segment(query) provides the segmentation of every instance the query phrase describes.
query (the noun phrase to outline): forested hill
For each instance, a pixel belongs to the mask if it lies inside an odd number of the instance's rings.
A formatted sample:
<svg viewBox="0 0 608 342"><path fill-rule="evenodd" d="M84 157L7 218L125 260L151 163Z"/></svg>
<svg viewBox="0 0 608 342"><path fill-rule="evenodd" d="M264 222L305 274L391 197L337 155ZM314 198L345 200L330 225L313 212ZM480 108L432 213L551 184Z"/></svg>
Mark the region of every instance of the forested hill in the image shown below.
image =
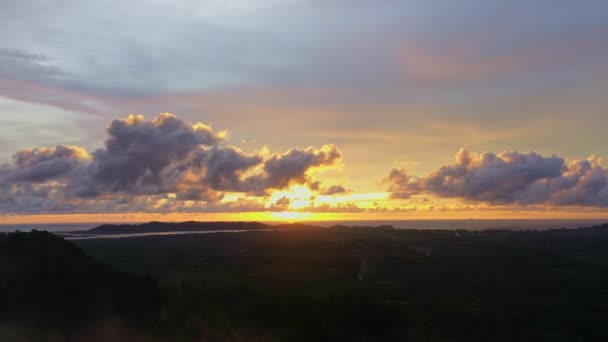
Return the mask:
<svg viewBox="0 0 608 342"><path fill-rule="evenodd" d="M77 246L61 238L46 232L34 231L29 233L16 233L0 234L0 321L2 325L17 324L27 331L51 329L62 334L68 334L88 328L92 324L108 319L127 321L131 319L141 321L153 317L162 304L164 295L154 278L118 272L88 256Z"/></svg>

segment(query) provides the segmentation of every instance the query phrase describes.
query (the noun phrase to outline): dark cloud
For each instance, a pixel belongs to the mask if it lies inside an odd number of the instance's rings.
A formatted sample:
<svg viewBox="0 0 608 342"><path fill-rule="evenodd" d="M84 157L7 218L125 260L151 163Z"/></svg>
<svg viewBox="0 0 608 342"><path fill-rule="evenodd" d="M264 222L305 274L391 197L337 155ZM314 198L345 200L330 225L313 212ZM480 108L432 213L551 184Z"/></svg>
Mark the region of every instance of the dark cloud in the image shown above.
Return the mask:
<svg viewBox="0 0 608 342"><path fill-rule="evenodd" d="M95 188L86 188L82 193L95 194L102 192L154 193L175 192L180 175L186 170L198 167L192 163L200 152L202 147L216 145L222 140L222 135L212 132L211 128L201 123L193 125L186 122L171 114L165 113L160 115L150 122L145 121L144 117L131 115L127 119L113 121L108 129L108 138L105 149L98 150L93 153L94 159L91 166L90 179L86 184Z"/></svg>
<svg viewBox="0 0 608 342"><path fill-rule="evenodd" d="M332 195L343 194L348 192L350 191L341 185L334 185L322 190L320 193L323 195Z"/></svg>
<svg viewBox="0 0 608 342"><path fill-rule="evenodd" d="M205 154L201 163L205 165L206 169L204 181L215 189L222 190L233 191L238 190L241 186L242 178L242 174L253 167L257 166L263 162L263 158L258 155L246 155L238 149L233 147L219 148L215 147L203 153Z"/></svg>
<svg viewBox="0 0 608 342"><path fill-rule="evenodd" d="M67 146L58 146L49 148L28 149L17 152L13 157L14 164L12 167L7 165L0 169L0 184L26 182L39 183L54 179L65 177L71 173L76 169L82 166L84 162L89 160L90 156L87 151L79 147Z"/></svg>
<svg viewBox="0 0 608 342"><path fill-rule="evenodd" d="M322 188L321 183L320 181L314 181L309 183L308 185L311 190L317 191L322 195L326 195L330 196L334 195L347 193L351 191L350 190L341 185L333 185L329 187L325 188Z"/></svg>
<svg viewBox="0 0 608 342"><path fill-rule="evenodd" d="M222 201L225 192L237 192L261 195L267 195L271 189L284 189L293 184L303 184L310 182L308 171L313 168L331 165L340 160L341 154L335 145L326 145L321 148L293 149L281 155L248 154L235 147L225 145L226 133L213 131L210 127L201 123L191 124L169 113L165 113L148 122L140 115L132 115L123 120L115 120L108 126L105 147L89 154L84 148L67 146L23 150L14 155L12 164L0 166L0 212L21 212L86 211L92 212L139 211L169 212L173 210L182 211L205 211L201 203L207 204ZM274 208L285 208L290 203L275 203ZM253 202L252 208L260 209L259 202ZM223 206L215 204L209 207L218 208Z"/></svg>
<svg viewBox="0 0 608 342"><path fill-rule="evenodd" d="M204 185L196 185L196 184L189 187L185 187L177 190L176 195L174 199L184 201L194 201L211 202L215 202L223 199L224 195ZM171 200L173 198L168 198Z"/></svg>
<svg viewBox="0 0 608 342"><path fill-rule="evenodd" d="M291 200L287 197L285 196L280 198L273 203L271 205L269 208L264 208L270 211L285 211L289 210L289 205L291 204Z"/></svg>
<svg viewBox="0 0 608 342"><path fill-rule="evenodd" d="M430 194L441 197L460 198L470 201L478 201L493 204L536 204L608 207L608 170L602 166L599 159L592 157L588 159L566 163L564 159L554 156L545 157L536 153L503 152L499 154L487 153L479 155L462 148L456 155L456 162L450 165L442 166L425 177L413 176L402 170L393 169L383 182L388 185L388 190L395 198L406 198L420 194Z"/></svg>
<svg viewBox="0 0 608 342"><path fill-rule="evenodd" d="M275 205L282 206L288 206L291 202L289 198L284 196L275 202Z"/></svg>
<svg viewBox="0 0 608 342"><path fill-rule="evenodd" d="M269 189L280 189L285 188L292 184L301 184L310 183L317 184L309 179L307 172L310 168L333 165L343 158L341 153L335 145L325 145L320 149L310 147L304 150L300 149L293 149L282 155L274 155L264 162L263 174L254 176L249 178L245 181L245 185L248 191L255 194L263 194Z"/></svg>

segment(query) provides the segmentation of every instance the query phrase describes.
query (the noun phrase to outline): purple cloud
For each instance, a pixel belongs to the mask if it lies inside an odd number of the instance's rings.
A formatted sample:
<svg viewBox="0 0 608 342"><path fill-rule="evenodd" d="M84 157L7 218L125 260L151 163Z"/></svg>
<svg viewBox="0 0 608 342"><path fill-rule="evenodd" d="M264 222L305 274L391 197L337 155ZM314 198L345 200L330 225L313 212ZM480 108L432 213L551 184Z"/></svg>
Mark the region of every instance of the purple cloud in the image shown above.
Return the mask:
<svg viewBox="0 0 608 342"><path fill-rule="evenodd" d="M213 131L210 127L201 123L191 124L169 113L164 113L147 122L142 115L132 115L123 120L115 120L108 126L105 147L90 153L83 148L67 146L21 150L14 155L12 164L0 166L0 212L43 212L84 210L93 212L112 211L162 211L168 208L179 210L179 202L190 201L210 203L222 200L224 191L245 193L266 196L271 189L284 189L293 184L304 184L310 182L308 171L312 168L332 165L343 157L335 145L326 145L321 148L293 149L281 155L248 154L237 148L225 144L226 133ZM197 204L192 210L201 209Z"/></svg>
<svg viewBox="0 0 608 342"><path fill-rule="evenodd" d="M420 194L427 194L449 198L461 198L468 201L486 202L492 204L536 204L608 207L608 170L601 165L600 160L594 157L588 159L566 163L564 159L554 156L545 157L536 153L505 152L498 154L490 153L476 154L462 148L456 155L456 163L443 166L423 177L412 176L403 170L393 169L383 181L388 187L388 191L396 198L407 198Z"/></svg>

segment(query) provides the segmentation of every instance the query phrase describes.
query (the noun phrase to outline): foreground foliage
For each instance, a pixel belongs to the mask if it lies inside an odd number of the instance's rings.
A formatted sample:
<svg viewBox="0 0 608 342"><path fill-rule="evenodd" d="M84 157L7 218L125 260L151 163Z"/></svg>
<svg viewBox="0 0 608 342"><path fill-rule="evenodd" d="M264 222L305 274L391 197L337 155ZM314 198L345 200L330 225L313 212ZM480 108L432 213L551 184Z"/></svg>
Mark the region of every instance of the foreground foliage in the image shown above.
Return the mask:
<svg viewBox="0 0 608 342"><path fill-rule="evenodd" d="M87 324L109 312L123 322L126 329L168 340L276 341L475 340L606 340L608 332L608 228L602 227L566 231L526 232L495 231L481 232L455 231L428 231L336 228L315 230L205 234L73 241L87 254L117 270L113 271L85 256L70 243L60 240L72 259L80 258L79 267L65 265L73 261L54 256L60 252L46 253L47 266L65 270L64 285L52 285L50 278L19 279L30 286L23 293L41 291L46 295L63 296L76 293L79 305L61 305L58 321L47 321L40 329L56 326L69 330L79 325L65 322ZM10 265L19 264L19 259L5 260L6 250L25 248L5 239L0 244L3 277L14 272ZM36 319L46 315L34 304L23 310ZM164 290L155 289L153 279L125 274L152 275ZM7 285L3 285L4 303L16 292L6 295ZM36 260L37 256L15 253L20 257ZM100 304L113 303L111 311ZM55 243L57 238L46 236Z"/></svg>

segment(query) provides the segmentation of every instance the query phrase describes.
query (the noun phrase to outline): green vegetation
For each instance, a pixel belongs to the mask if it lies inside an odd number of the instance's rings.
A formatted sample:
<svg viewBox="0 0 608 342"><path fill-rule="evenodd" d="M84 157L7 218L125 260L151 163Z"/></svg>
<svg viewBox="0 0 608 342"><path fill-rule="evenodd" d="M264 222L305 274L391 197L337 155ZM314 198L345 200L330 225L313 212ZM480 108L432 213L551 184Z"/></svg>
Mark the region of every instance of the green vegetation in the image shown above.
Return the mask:
<svg viewBox="0 0 608 342"><path fill-rule="evenodd" d="M523 340L566 341L607 340L608 330L608 227L587 229L528 232L490 231L486 232L393 230L382 228L298 230L265 232L225 233L86 240L73 241L87 254L124 274L150 275L158 280L167 296L159 296L148 290L149 307L139 314L141 319L125 319L128 329L170 340L265 341L294 341L459 340ZM129 275L130 279L148 279ZM47 279L36 285L42 287Z"/></svg>

